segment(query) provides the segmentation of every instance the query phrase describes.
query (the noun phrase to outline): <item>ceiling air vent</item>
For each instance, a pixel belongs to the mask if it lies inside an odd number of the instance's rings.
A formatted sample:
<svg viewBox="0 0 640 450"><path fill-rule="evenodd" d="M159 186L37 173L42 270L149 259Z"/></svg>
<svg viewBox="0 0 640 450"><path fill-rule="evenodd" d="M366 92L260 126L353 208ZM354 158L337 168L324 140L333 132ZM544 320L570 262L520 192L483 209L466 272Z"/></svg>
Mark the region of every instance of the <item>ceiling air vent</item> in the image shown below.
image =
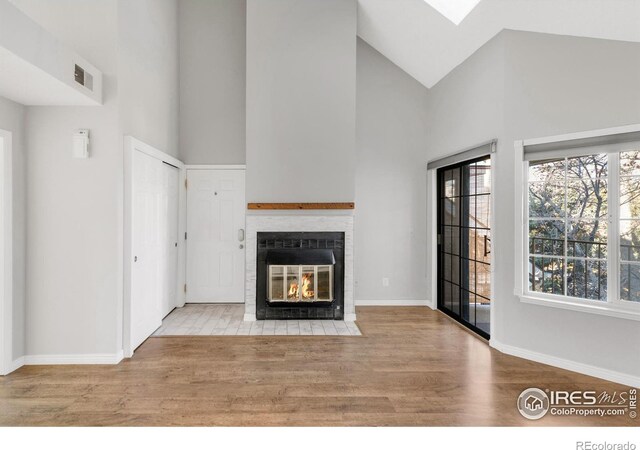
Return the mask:
<svg viewBox="0 0 640 450"><path fill-rule="evenodd" d="M81 67L76 64L74 74L76 82L90 90L93 91L93 76L87 72Z"/></svg>

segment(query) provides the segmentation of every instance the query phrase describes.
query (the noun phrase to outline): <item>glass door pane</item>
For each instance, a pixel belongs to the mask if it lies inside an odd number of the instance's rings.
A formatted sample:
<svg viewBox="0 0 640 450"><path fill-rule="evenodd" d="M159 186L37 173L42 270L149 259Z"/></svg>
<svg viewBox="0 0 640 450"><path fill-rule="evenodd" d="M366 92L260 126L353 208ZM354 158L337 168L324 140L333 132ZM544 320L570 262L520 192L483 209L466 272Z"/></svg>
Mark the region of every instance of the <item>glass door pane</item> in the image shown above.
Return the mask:
<svg viewBox="0 0 640 450"><path fill-rule="evenodd" d="M300 289L300 293L302 300L307 301L311 301L315 300L315 266L302 266L302 272Z"/></svg>
<svg viewBox="0 0 640 450"><path fill-rule="evenodd" d="M269 280L269 295L268 297L269 301L284 301L284 266L270 266L269 271L270 275Z"/></svg>
<svg viewBox="0 0 640 450"><path fill-rule="evenodd" d="M317 266L317 300L332 300L332 294L333 290L332 283L332 274L333 266Z"/></svg>
<svg viewBox="0 0 640 450"><path fill-rule="evenodd" d="M490 322L489 317L491 288L490 284L491 220L491 173L490 158L486 157L481 159L454 165L438 170L438 197L439 201L438 222L438 308L488 339L490 330Z"/></svg>
<svg viewBox="0 0 640 450"><path fill-rule="evenodd" d="M287 301L300 301L299 276L300 266L287 266Z"/></svg>

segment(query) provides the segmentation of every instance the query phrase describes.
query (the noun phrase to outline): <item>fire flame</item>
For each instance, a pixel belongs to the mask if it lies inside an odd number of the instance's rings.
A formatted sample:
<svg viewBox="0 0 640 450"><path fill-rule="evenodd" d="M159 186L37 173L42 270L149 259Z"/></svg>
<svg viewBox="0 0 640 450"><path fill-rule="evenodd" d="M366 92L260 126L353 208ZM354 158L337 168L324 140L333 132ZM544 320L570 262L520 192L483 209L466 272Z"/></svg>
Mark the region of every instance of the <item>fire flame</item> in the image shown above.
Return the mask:
<svg viewBox="0 0 640 450"><path fill-rule="evenodd" d="M314 297L314 292L312 288L312 282L310 274L303 274L302 279L302 284L301 295L303 299L309 299ZM288 294L288 299L296 299L299 297L300 291L299 285L296 279L290 283Z"/></svg>

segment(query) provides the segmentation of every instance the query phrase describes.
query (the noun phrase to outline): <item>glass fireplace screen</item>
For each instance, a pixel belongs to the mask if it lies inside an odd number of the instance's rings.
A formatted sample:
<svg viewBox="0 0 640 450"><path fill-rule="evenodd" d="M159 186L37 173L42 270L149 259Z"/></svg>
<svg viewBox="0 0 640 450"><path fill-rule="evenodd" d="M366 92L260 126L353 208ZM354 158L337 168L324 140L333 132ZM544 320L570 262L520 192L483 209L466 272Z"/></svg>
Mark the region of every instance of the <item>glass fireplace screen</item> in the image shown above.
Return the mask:
<svg viewBox="0 0 640 450"><path fill-rule="evenodd" d="M333 299L333 265L268 265L268 302L331 302Z"/></svg>

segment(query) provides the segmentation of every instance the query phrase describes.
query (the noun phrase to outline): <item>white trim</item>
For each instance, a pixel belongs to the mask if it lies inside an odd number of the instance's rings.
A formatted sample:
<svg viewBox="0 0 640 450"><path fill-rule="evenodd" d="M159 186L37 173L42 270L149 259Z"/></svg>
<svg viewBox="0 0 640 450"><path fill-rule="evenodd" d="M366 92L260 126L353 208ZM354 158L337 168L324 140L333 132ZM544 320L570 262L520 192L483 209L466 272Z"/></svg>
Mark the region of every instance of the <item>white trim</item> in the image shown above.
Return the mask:
<svg viewBox="0 0 640 450"><path fill-rule="evenodd" d="M437 183L437 169L427 169L427 176L427 243L428 245L427 252L430 263L427 275L430 276L430 290L429 295L431 299L431 304L429 305L432 310L437 310L438 287L437 276L437 262L438 256L437 252L438 246L437 242L438 228L437 219L438 221L437 207L438 201L437 194L438 190Z"/></svg>
<svg viewBox="0 0 640 450"><path fill-rule="evenodd" d="M124 220L123 243L124 248L122 261L123 279L123 292L122 321L118 325L118 331L122 337L122 351L125 357L131 357L135 349L131 345L130 336L131 279L132 243L132 181L133 151L139 151L161 161L166 162L178 168L180 172L179 217L178 237L184 237L186 230L186 190L184 181L186 177L185 165L179 160L131 136L124 136ZM183 268L186 264L186 244L184 239L179 239L178 254L178 265L179 269L176 275L176 281L178 288L176 293L175 306L183 306L185 302L185 296L183 286L185 282L185 273Z"/></svg>
<svg viewBox="0 0 640 450"><path fill-rule="evenodd" d="M640 124L633 124L630 125L593 130L571 133L559 135L528 139L521 141L515 141L517 142L521 142L523 146L529 146L548 143L568 141L577 139L581 139L597 137L616 134L621 134L635 132L640 132Z"/></svg>
<svg viewBox="0 0 640 450"><path fill-rule="evenodd" d="M22 356L12 361L7 371L2 375L7 375L17 370L21 367L25 365L25 358L26 357Z"/></svg>
<svg viewBox="0 0 640 450"><path fill-rule="evenodd" d="M496 283L495 272L495 268L496 258L493 249L496 248L495 242L496 234L494 231L496 222L496 209L495 192L497 171L496 170L496 165L497 139L493 151L490 157L491 171L490 177L491 181L490 194L490 211L489 232L491 237L490 242L490 283L489 336L498 338L499 333L496 332L496 292L495 287Z"/></svg>
<svg viewBox="0 0 640 450"><path fill-rule="evenodd" d="M607 183L607 217L606 215L607 226L607 303L617 308L621 305L620 292L620 266L621 262L620 239L619 229L620 223L620 201L619 154L609 154L607 160L607 170L608 174ZM612 208L608 205L617 205Z"/></svg>
<svg viewBox="0 0 640 450"><path fill-rule="evenodd" d="M524 144L522 140L514 141L515 158L514 169L515 212L514 217L514 228L516 232L516 243L514 252L515 282L515 295L519 296L522 295L524 285L526 280L528 280L528 259L525 263L524 247L528 241L528 226L526 219L529 213L524 211L526 202L524 200L525 192L524 187L527 182L527 170L526 165L523 159L524 151Z"/></svg>
<svg viewBox="0 0 640 450"><path fill-rule="evenodd" d="M370 299L355 299L355 306L422 306L431 307L432 301L425 299L382 299L378 300Z"/></svg>
<svg viewBox="0 0 640 450"><path fill-rule="evenodd" d="M544 364L582 374L595 377L633 387L640 388L640 377L610 370L554 356L532 351L518 347L504 344L492 338L489 343L491 347L505 354Z"/></svg>
<svg viewBox="0 0 640 450"><path fill-rule="evenodd" d="M563 309L607 316L631 320L640 321L640 309L632 308L623 308L619 303L612 303L600 302L593 300L572 300L561 296L543 295L527 293L528 294L516 294L520 299L521 302L530 304Z"/></svg>
<svg viewBox="0 0 640 450"><path fill-rule="evenodd" d="M121 350L113 354L106 353L90 354L78 354L56 355L29 355L24 357L24 365L64 365L107 364L111 365L118 364L123 358L123 351Z"/></svg>
<svg viewBox="0 0 640 450"><path fill-rule="evenodd" d="M185 170L185 166L181 161L176 158L157 149L132 136L125 136L124 139L125 148L130 149L134 149L150 156L159 160L164 161L173 165L182 170Z"/></svg>
<svg viewBox="0 0 640 450"><path fill-rule="evenodd" d="M187 175L186 166L180 169L179 180L180 191L179 194L179 212L178 235L178 275L177 282L178 284L177 291L176 307L183 307L186 302L187 294L184 289L186 282L186 263L187 259L186 254L187 245L185 237L187 228L187 184L186 186Z"/></svg>
<svg viewBox="0 0 640 450"><path fill-rule="evenodd" d="M12 133L5 130L0 130L0 172L2 176L2 183L0 187L0 234L1 238L0 245L0 366L0 375L5 375L14 370L13 357L13 276L12 268L13 262L13 241L12 237L13 219L12 166Z"/></svg>
<svg viewBox="0 0 640 450"><path fill-rule="evenodd" d="M247 165L186 165L183 167L187 170L245 170Z"/></svg>

